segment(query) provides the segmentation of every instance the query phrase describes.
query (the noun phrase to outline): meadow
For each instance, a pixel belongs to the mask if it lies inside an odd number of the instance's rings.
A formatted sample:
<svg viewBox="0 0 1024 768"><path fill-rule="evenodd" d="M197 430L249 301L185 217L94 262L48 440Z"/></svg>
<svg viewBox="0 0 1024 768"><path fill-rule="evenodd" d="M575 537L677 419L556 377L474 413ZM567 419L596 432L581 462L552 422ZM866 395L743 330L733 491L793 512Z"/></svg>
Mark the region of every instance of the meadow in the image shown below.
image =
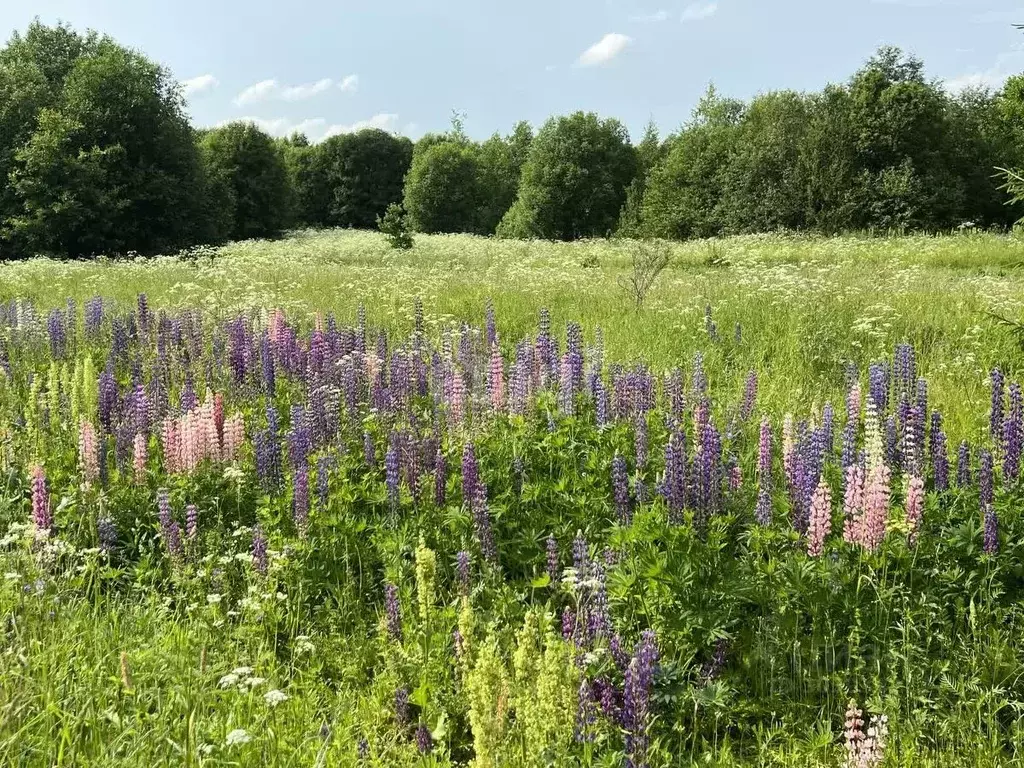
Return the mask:
<svg viewBox="0 0 1024 768"><path fill-rule="evenodd" d="M1021 543L1022 346L1009 321L1024 321L1024 240L982 233L904 238L749 236L672 244L672 260L638 311L619 283L630 271L628 242L603 240L550 243L418 235L412 251L392 251L376 232L300 231L283 240L242 242L174 257L60 262L38 259L0 265L0 765L389 765L1024 766L1024 547Z"/></svg>

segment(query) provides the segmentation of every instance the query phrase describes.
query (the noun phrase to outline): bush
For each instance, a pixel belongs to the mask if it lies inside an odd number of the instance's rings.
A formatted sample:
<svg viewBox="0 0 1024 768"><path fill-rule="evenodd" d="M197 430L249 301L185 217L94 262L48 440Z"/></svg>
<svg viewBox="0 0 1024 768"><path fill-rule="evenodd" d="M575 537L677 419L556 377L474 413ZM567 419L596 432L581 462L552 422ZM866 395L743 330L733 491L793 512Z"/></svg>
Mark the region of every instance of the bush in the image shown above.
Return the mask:
<svg viewBox="0 0 1024 768"><path fill-rule="evenodd" d="M399 203L392 203L387 208L383 217L377 217L378 230L385 236L392 248L405 250L413 247L414 242L407 216Z"/></svg>

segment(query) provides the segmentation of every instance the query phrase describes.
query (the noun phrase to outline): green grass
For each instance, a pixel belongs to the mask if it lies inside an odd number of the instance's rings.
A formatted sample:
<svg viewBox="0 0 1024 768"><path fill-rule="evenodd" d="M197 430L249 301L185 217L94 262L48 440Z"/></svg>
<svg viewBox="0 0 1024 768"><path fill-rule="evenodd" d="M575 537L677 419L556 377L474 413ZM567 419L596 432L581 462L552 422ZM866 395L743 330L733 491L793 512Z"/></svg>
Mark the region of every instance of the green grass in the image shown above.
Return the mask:
<svg viewBox="0 0 1024 768"><path fill-rule="evenodd" d="M973 234L892 239L759 236L673 245L673 260L638 313L617 282L629 269L625 247L608 240L567 244L508 242L462 236L418 236L413 251L391 251L378 234L339 231L299 233L282 241L233 244L195 262L172 257L131 261L60 262L33 260L0 266L0 299L30 298L42 309L99 295L128 306L144 291L155 308L203 305L214 317L250 308L280 307L309 325L317 312L334 312L348 324L362 304L371 323L407 332L412 326L414 300L421 297L430 334L464 319L479 325L487 299L493 301L506 348L535 330L538 310L547 306L560 333L567 321L579 321L593 341L593 328L602 328L609 360L646 359L657 371L688 364L697 349L703 352L713 391L736 403L748 369L760 372L760 402L769 413L793 412L804 417L828 400L841 403L848 362L860 367L890 354L899 340L914 342L934 406L942 410L952 443L981 437L988 400L987 371L998 365L1015 378L1024 373L1024 356L1012 336L990 313L1024 320L1024 241L1008 236ZM303 598L254 582L234 586L252 598L252 615L235 622L208 595L214 563L203 564L206 581L178 585L182 599L171 600L149 583L151 562L117 573L87 551L60 565L61 576L36 595L21 577L36 567L18 551L0 554L0 566L19 577L0 580L0 765L124 766L153 765L353 765L357 737L374 732L375 754L386 754L388 765L417 764L412 743L389 743L387 714L395 682L384 673L368 680L377 649L343 601L321 608L309 647L295 639L304 629L289 623L291 601ZM1022 765L980 738L987 700L1003 694L994 678L950 681L949 698L963 694L962 715L935 739L944 747L938 754L903 738L887 764L936 767ZM757 760L738 764L728 731L702 754L678 756L702 766L837 766L840 755L831 723L811 733L781 724L758 735ZM986 647L1006 659L1017 652L996 635L967 638L958 653L983 671ZM722 337L742 326L742 344L709 344L704 314L707 305ZM265 681L249 691L219 681L242 665ZM0 509L21 505L24 482L0 486ZM235 728L256 736L251 743L228 748L224 742ZM286 691L289 699L272 708L263 697L271 689ZM224 553L244 552L247 544L226 541Z"/></svg>

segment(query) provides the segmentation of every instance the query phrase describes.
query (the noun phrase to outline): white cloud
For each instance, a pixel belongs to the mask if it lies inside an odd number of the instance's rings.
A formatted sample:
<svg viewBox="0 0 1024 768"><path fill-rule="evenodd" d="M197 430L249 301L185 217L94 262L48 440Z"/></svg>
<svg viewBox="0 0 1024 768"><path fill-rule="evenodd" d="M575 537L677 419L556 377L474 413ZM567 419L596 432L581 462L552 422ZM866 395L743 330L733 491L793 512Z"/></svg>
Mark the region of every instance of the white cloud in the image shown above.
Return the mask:
<svg viewBox="0 0 1024 768"><path fill-rule="evenodd" d="M281 89L280 96L284 101L292 101L305 100L330 89L333 83L332 79L328 78L324 78L312 83L302 84L295 86L285 87Z"/></svg>
<svg viewBox="0 0 1024 768"><path fill-rule="evenodd" d="M259 82L244 89L234 100L235 104L240 106L258 102L271 98L277 93L278 89L277 81L272 79Z"/></svg>
<svg viewBox="0 0 1024 768"><path fill-rule="evenodd" d="M1024 50L1015 49L1004 53L998 56L993 66L983 70L967 73L945 80L943 84L946 90L951 93L957 93L970 88L988 88L994 90L1000 89L1008 78L1024 69Z"/></svg>
<svg viewBox="0 0 1024 768"><path fill-rule="evenodd" d="M624 51L632 41L630 37L617 33L609 33L581 54L576 63L580 66L593 66L607 63Z"/></svg>
<svg viewBox="0 0 1024 768"><path fill-rule="evenodd" d="M217 86L219 82L215 76L211 74L204 74L193 78L186 80L181 83L183 93L187 96L202 93L210 90Z"/></svg>
<svg viewBox="0 0 1024 768"><path fill-rule="evenodd" d="M270 135L278 137L285 137L297 132L306 134L311 139L315 138L323 131L326 124L325 120L318 118L295 121L288 118L275 118L271 119L248 116L222 121L218 127L234 122L243 122L252 123Z"/></svg>
<svg viewBox="0 0 1024 768"><path fill-rule="evenodd" d="M717 13L718 9L718 3L714 1L710 2L700 2L692 3L682 10L681 21L685 22L702 20L709 18Z"/></svg>
<svg viewBox="0 0 1024 768"><path fill-rule="evenodd" d="M352 124L336 124L328 126L321 137L325 139L335 135L354 132L367 128L375 128L396 134L399 116L393 113L379 113L366 120L358 121Z"/></svg>
<svg viewBox="0 0 1024 768"><path fill-rule="evenodd" d="M670 13L666 10L658 10L658 11L651 13L635 15L630 17L631 21L639 23L649 23L664 22L670 17Z"/></svg>
<svg viewBox="0 0 1024 768"><path fill-rule="evenodd" d="M295 101L306 100L329 90L335 85L335 81L330 78L323 78L314 82L288 86L281 85L276 79L269 79L254 84L243 90L234 100L236 105L241 106L272 100ZM338 87L344 92L354 92L358 84L358 75L349 75L337 83Z"/></svg>

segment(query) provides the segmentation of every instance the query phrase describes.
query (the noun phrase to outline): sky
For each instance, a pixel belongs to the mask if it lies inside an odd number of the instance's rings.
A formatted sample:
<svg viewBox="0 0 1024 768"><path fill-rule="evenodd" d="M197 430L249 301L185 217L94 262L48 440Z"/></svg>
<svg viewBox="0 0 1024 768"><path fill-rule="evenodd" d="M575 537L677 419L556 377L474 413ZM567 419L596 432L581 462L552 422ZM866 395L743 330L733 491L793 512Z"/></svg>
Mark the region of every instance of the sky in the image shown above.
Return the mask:
<svg viewBox="0 0 1024 768"><path fill-rule="evenodd" d="M213 126L235 119L251 119L278 136L300 129L313 140L371 125L413 137L448 128L454 110L464 115L466 132L477 139L508 131L522 118L537 126L553 115L585 110L620 119L637 139L651 118L665 135L684 123L710 82L724 95L746 99L765 91L785 88L806 91L846 80L881 44L894 44L924 59L927 74L954 89L970 85L998 86L1009 75L1024 71L1024 34L1010 25L1024 22L1024 3L1016 0L522 0L510 3L490 0L289 0L171 0L0 0L0 33L24 30L35 16L48 25L60 21L106 33L168 67L185 88L189 114L196 126Z"/></svg>

